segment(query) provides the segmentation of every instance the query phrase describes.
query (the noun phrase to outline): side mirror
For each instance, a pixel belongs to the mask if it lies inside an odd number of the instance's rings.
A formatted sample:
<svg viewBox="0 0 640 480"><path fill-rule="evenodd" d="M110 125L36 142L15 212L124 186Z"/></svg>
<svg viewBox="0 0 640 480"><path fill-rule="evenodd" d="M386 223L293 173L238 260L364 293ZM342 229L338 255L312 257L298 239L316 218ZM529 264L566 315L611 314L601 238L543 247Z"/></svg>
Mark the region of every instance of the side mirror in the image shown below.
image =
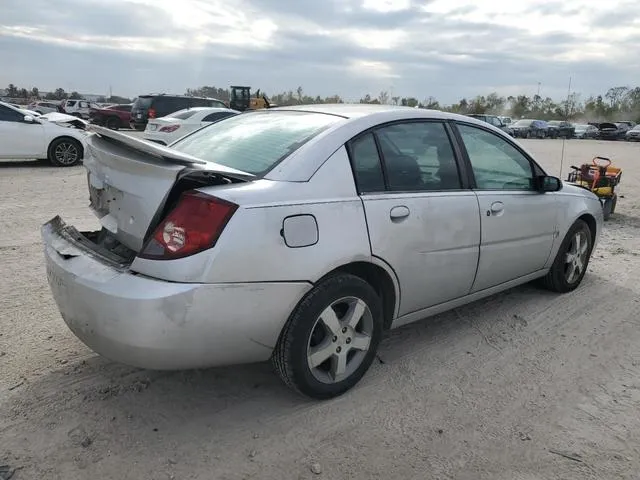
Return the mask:
<svg viewBox="0 0 640 480"><path fill-rule="evenodd" d="M539 188L541 192L555 192L561 190L563 186L562 182L559 178L551 176L540 176L538 184L539 184Z"/></svg>
<svg viewBox="0 0 640 480"><path fill-rule="evenodd" d="M38 123L34 117L30 115L25 115L23 119L24 122L27 123Z"/></svg>

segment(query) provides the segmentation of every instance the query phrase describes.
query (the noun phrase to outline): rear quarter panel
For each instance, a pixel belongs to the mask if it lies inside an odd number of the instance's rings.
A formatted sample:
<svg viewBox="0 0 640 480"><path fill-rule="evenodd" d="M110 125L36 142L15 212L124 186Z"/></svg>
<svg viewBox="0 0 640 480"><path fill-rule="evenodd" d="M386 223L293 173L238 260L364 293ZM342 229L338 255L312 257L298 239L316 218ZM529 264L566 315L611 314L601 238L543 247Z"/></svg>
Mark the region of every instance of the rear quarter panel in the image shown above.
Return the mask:
<svg viewBox="0 0 640 480"><path fill-rule="evenodd" d="M371 252L362 202L357 194L346 150L342 146L329 158L308 182L289 182L262 180L241 185L206 188L200 190L240 205L213 249L180 260L160 261L136 259L131 268L153 277L177 281L212 283L243 282L308 281L314 282L335 268L354 261L371 261ZM314 215L318 228L318 242L312 246L297 248L287 247L281 233L285 217L303 214Z"/></svg>

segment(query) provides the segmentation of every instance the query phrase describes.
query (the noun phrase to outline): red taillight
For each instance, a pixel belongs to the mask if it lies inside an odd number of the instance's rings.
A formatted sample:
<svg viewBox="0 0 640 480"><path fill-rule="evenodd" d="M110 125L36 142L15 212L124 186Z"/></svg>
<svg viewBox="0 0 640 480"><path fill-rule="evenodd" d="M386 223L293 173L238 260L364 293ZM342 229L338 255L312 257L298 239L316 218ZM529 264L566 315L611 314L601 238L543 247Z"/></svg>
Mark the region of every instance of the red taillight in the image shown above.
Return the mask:
<svg viewBox="0 0 640 480"><path fill-rule="evenodd" d="M160 132L169 133L173 132L179 128L180 128L180 125L174 125L176 124L172 125L165 126L159 129Z"/></svg>
<svg viewBox="0 0 640 480"><path fill-rule="evenodd" d="M237 205L196 191L183 194L177 205L158 226L151 237L142 250L139 256L143 258L159 260L168 260L186 257L213 247L230 219L238 207Z"/></svg>
<svg viewBox="0 0 640 480"><path fill-rule="evenodd" d="M148 111L148 118L156 118L156 113L155 109L151 108L149 108Z"/></svg>

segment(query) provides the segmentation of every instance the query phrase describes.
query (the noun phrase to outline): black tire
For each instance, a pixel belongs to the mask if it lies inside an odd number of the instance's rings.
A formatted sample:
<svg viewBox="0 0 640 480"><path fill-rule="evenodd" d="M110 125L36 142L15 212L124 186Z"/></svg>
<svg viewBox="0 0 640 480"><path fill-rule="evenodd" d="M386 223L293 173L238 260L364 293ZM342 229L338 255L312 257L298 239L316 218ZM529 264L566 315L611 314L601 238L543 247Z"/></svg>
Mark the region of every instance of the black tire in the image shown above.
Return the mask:
<svg viewBox="0 0 640 480"><path fill-rule="evenodd" d="M615 213L615 210L617 205L617 201L618 197L617 194L614 194L612 199L611 214Z"/></svg>
<svg viewBox="0 0 640 480"><path fill-rule="evenodd" d="M593 246L592 233L587 223L579 219L572 226L567 233L559 249L555 259L549 271L546 276L542 278L542 283L545 288L554 292L561 293L566 293L575 290L580 284L587 270ZM566 265L565 260L572 246L575 237L578 232L582 232L587 241L586 258L583 263L583 267L578 276L570 283L566 277L565 267Z"/></svg>
<svg viewBox="0 0 640 480"><path fill-rule="evenodd" d="M83 147L77 140L67 137L63 137L54 140L50 145L48 149L48 159L54 166L61 167L69 167L74 166L81 162L83 155ZM64 154L60 149L67 152L66 157ZM75 154L72 158L73 151Z"/></svg>
<svg viewBox="0 0 640 480"><path fill-rule="evenodd" d="M382 301L370 284L355 275L341 273L329 276L319 282L298 304L287 321L272 355L272 362L276 371L287 386L299 393L318 400L328 399L341 395L356 385L369 368L374 359L383 331L383 314ZM353 297L364 302L369 309L372 329L368 348L354 371L342 380L329 383L318 380L308 364L308 348L317 329L322 327L318 322L322 312L334 303L346 297ZM335 342L335 336L332 340L327 336L326 342ZM333 355L325 361L333 360Z"/></svg>
<svg viewBox="0 0 640 480"><path fill-rule="evenodd" d="M113 130L118 130L120 127L120 118L111 116L106 119L105 124L106 127Z"/></svg>
<svg viewBox="0 0 640 480"><path fill-rule="evenodd" d="M618 200L617 194L614 194L611 199L607 199L604 201L603 210L603 217L605 221L608 220L615 211L617 203L617 198Z"/></svg>

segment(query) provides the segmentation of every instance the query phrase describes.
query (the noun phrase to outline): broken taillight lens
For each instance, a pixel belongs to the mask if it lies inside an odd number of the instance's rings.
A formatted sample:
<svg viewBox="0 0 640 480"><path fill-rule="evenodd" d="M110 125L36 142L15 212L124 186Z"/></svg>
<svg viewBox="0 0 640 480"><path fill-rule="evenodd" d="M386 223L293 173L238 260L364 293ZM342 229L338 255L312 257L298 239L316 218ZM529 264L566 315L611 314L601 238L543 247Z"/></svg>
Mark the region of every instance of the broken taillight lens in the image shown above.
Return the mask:
<svg viewBox="0 0 640 480"><path fill-rule="evenodd" d="M177 205L158 226L149 240L145 245L138 256L142 258L160 260L168 260L186 257L195 254L213 247L230 219L237 209L237 205L203 193L194 191L183 194Z"/></svg>
<svg viewBox="0 0 640 480"><path fill-rule="evenodd" d="M172 125L163 126L163 127L159 129L160 132L169 133L173 132L181 127L178 125L174 124Z"/></svg>

